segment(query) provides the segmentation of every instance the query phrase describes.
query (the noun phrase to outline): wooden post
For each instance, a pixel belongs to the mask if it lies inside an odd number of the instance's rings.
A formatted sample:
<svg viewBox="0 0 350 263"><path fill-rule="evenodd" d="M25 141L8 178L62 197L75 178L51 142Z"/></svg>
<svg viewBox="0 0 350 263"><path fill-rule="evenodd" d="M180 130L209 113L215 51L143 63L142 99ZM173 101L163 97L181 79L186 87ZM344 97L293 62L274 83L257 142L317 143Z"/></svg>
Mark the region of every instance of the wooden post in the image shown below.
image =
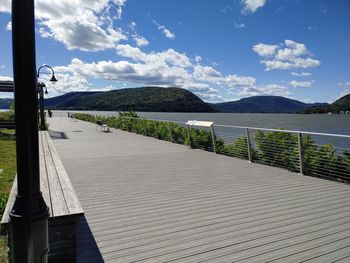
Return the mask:
<svg viewBox="0 0 350 263"><path fill-rule="evenodd" d="M172 123L168 122L169 132L170 138L170 140L173 144L173 137L172 133L171 124Z"/></svg>
<svg viewBox="0 0 350 263"><path fill-rule="evenodd" d="M251 146L250 137L249 130L250 129L246 128L246 135L247 145L248 159L251 164L252 161Z"/></svg>
<svg viewBox="0 0 350 263"><path fill-rule="evenodd" d="M212 124L211 127L212 140L213 146L213 151L215 155L217 152L216 137L215 138L214 124Z"/></svg>
<svg viewBox="0 0 350 263"><path fill-rule="evenodd" d="M303 148L302 133L299 132L298 135L298 140L299 156L299 160L300 174L303 175L304 175L304 152Z"/></svg>

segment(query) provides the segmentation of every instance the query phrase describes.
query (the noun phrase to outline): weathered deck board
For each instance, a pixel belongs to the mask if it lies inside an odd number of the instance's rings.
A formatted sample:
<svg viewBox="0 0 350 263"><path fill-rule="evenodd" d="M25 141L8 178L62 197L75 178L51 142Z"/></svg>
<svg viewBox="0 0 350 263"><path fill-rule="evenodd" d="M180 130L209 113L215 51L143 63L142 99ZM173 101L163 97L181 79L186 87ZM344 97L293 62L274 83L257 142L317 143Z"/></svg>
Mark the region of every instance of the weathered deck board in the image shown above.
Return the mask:
<svg viewBox="0 0 350 263"><path fill-rule="evenodd" d="M343 184L291 173L285 170L256 164L250 164L246 161L210 153L138 135L112 129L110 133L97 133L93 124L61 118L52 118L50 128L58 132L64 132L69 136L69 140L53 140L85 212L88 226L92 233L81 233L78 248L80 262L92 262L102 256L106 262L268 262L272 260L278 262L350 262L350 186ZM92 247L98 247L98 253ZM93 234L94 242L90 241Z"/></svg>

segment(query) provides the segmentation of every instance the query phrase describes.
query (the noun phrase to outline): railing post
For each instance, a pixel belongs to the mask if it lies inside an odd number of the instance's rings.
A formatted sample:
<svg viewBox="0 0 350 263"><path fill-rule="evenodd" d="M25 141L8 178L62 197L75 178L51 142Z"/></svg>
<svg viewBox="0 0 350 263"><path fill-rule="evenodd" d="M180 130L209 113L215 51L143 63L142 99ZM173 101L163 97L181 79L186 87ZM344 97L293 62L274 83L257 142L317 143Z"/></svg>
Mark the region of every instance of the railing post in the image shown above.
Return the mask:
<svg viewBox="0 0 350 263"><path fill-rule="evenodd" d="M170 140L173 144L173 138L172 133L171 124L172 123L168 122L169 132L170 138Z"/></svg>
<svg viewBox="0 0 350 263"><path fill-rule="evenodd" d="M185 125L187 126L187 132L189 143L189 147L192 148L191 145L190 129L189 125Z"/></svg>
<svg viewBox="0 0 350 263"><path fill-rule="evenodd" d="M252 157L251 148L251 144L249 130L250 129L246 128L246 135L247 145L248 159L251 164L252 161Z"/></svg>
<svg viewBox="0 0 350 263"><path fill-rule="evenodd" d="M303 175L304 175L304 153L303 148L302 133L299 132L298 135L298 142L299 154L299 158L300 174Z"/></svg>
<svg viewBox="0 0 350 263"><path fill-rule="evenodd" d="M214 124L211 125L211 131L212 137L213 149L215 155L217 152L216 138L215 135Z"/></svg>

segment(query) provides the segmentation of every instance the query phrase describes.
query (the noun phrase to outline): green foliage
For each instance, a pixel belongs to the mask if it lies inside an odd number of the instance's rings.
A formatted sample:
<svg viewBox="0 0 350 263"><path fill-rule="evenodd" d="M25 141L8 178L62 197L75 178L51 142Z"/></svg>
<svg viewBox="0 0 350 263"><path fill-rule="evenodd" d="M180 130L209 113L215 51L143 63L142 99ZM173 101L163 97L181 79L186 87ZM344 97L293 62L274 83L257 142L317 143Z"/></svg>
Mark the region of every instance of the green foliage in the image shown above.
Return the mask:
<svg viewBox="0 0 350 263"><path fill-rule="evenodd" d="M296 172L299 171L298 162L298 139L296 135L288 133L282 132L269 132L257 131L254 137L257 149L257 160L265 164L276 166L280 166Z"/></svg>
<svg viewBox="0 0 350 263"><path fill-rule="evenodd" d="M14 122L15 116L13 111L3 111L5 112L0 112L0 123L1 121L5 122L3 121L8 122Z"/></svg>
<svg viewBox="0 0 350 263"><path fill-rule="evenodd" d="M8 134L0 137L0 218L2 215L7 201L8 195L11 189L12 185L16 172L16 167L15 140L13 135L8 135Z"/></svg>
<svg viewBox="0 0 350 263"><path fill-rule="evenodd" d="M227 155L244 159L248 159L248 150L247 139L244 135L244 137L236 138L238 139L234 140L232 144L224 144L223 147L219 148L220 149L220 153ZM256 154L254 149L252 147L251 149L252 159L255 159Z"/></svg>
<svg viewBox="0 0 350 263"><path fill-rule="evenodd" d="M257 131L253 137L251 143L251 153L253 161L273 166L281 167L294 172L300 172L300 159L298 141L298 135L281 131L275 132ZM109 125L111 127L151 137L162 140L172 141L179 144L190 145L187 128L178 124L159 121L142 119L132 112L122 113L117 117L107 117L76 113L72 117L94 123L98 120ZM309 175L327 177L350 182L350 153L346 151L340 154L335 151L333 145L328 144L318 147L309 135L302 135L304 167L304 174ZM246 135L238 138L229 144L225 144L223 140L216 138L217 153L236 157L244 159L248 159L248 149ZM191 147L203 149L209 151L213 151L212 137L211 132L200 129L190 128Z"/></svg>

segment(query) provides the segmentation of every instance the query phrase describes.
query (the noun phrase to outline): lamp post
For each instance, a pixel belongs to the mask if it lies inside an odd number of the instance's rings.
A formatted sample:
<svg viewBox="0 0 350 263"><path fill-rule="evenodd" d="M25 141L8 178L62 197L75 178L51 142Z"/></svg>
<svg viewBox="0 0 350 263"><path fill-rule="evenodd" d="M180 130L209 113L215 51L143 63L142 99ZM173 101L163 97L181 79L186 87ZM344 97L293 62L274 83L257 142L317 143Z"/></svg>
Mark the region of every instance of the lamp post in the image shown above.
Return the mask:
<svg viewBox="0 0 350 263"><path fill-rule="evenodd" d="M39 99L40 117L40 129L42 130L46 130L45 114L44 109L44 93L47 94L48 94L48 92L46 86L43 82L38 82L37 86L38 86ZM39 68L37 72L37 78L41 77L40 76L40 70L44 68L47 68L51 70L52 74L50 81L54 83L57 82L53 68L48 65L45 64L40 67ZM44 90L45 87L45 92Z"/></svg>
<svg viewBox="0 0 350 263"><path fill-rule="evenodd" d="M48 224L49 210L40 190L39 157L38 128L37 116L38 114L38 103L35 48L34 5L34 0L12 0L12 34L13 56L14 94L15 99L16 145L17 179L17 193L14 205L10 213L11 232L13 263L24 262L47 262L47 255L49 247L48 240Z"/></svg>

